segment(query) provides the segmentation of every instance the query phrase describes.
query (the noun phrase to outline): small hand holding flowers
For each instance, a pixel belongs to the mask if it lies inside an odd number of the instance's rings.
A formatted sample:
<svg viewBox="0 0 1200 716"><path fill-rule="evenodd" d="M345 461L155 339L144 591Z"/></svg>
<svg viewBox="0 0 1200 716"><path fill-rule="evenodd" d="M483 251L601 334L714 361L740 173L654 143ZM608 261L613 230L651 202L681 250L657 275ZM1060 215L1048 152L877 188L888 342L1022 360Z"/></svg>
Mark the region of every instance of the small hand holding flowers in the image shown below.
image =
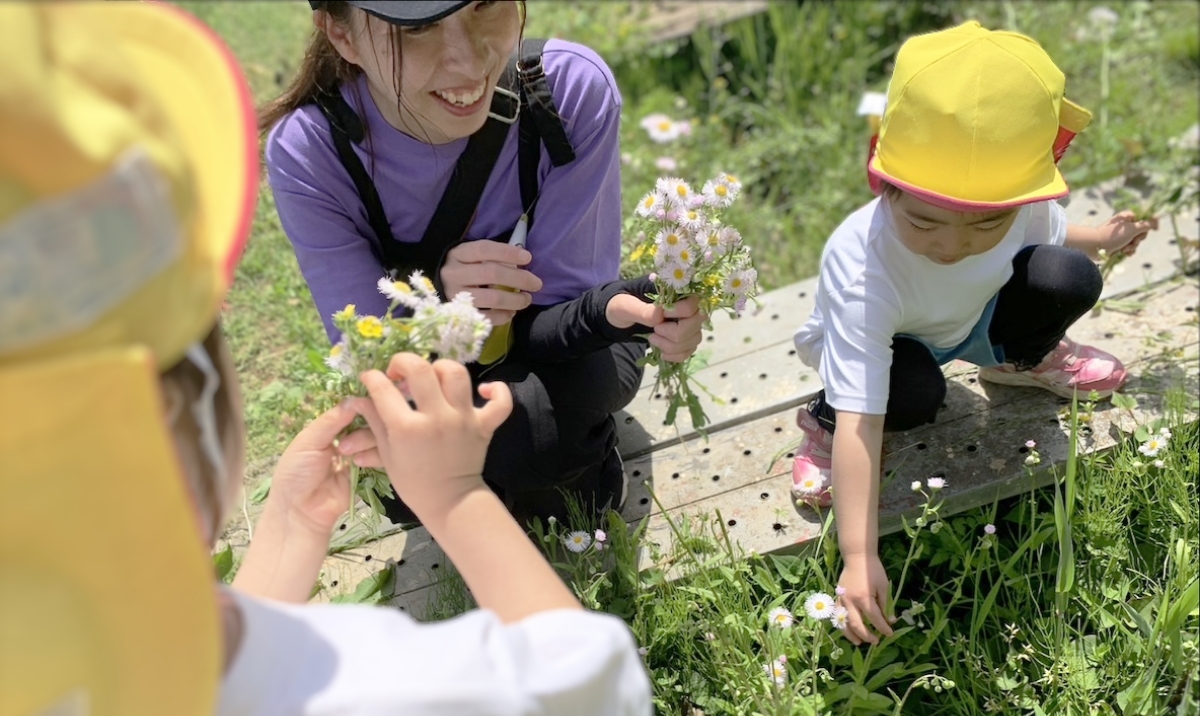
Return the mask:
<svg viewBox="0 0 1200 716"><path fill-rule="evenodd" d="M429 279L419 272L413 272L407 282L381 278L378 283L379 290L391 300L388 310L383 317L356 314L355 306L349 305L333 315L334 324L343 334L324 362L338 374L329 387L344 396L367 396L367 389L358 379L365 371L385 371L397 353L412 353L428 359L433 355L461 363L468 363L477 359L492 325L475 306L470 293L460 292L450 301L442 302ZM358 454L350 470L351 507L356 496L366 502L376 516L385 513L378 496L393 496L392 487L386 474L376 469L378 460L374 450L363 455L360 434L365 425L359 417L348 429L356 431L344 436L338 450L344 455ZM407 315L393 318L393 312L401 306Z"/></svg>
<svg viewBox="0 0 1200 716"><path fill-rule="evenodd" d="M677 305L693 303L700 314L707 316L718 310L740 313L757 293L757 274L751 263L750 252L736 229L721 222L718 214L733 203L740 193L742 184L733 175L721 174L706 183L698 194L681 178L660 177L654 189L639 201L636 213L642 220L643 241L631 253L630 260L649 274L657 289L652 301L670 315ZM659 367L655 391L663 393L668 401L667 422L674 423L679 408L686 406L694 427L701 430L709 421L689 380L692 361L678 362L677 356L667 355L657 347L652 347L645 364Z"/></svg>

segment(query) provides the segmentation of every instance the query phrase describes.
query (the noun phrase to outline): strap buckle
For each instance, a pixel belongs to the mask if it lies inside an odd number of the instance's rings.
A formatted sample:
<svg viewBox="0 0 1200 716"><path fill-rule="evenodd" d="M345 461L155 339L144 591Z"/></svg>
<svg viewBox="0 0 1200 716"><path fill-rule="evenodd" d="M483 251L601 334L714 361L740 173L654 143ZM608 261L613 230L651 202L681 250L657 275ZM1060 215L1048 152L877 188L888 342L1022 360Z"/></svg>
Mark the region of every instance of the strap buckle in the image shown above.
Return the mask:
<svg viewBox="0 0 1200 716"><path fill-rule="evenodd" d="M521 105L520 94L497 84L494 91L493 99L487 116L508 125L514 124L520 116ZM504 103L511 107L512 115L506 116L497 113L498 108L502 110Z"/></svg>

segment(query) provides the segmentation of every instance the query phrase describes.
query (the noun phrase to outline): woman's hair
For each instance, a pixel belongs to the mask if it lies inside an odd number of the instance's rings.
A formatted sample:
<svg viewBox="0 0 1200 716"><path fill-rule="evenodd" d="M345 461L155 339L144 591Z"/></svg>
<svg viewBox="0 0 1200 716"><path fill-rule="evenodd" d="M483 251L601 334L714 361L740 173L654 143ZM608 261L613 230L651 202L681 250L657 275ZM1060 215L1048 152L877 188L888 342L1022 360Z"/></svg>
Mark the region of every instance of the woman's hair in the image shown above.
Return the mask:
<svg viewBox="0 0 1200 716"><path fill-rule="evenodd" d="M265 134L282 118L300 107L314 103L320 94L332 91L340 83L352 81L361 73L361 68L343 59L325 33L316 27L313 33L299 69L282 94L259 108L258 127L260 134ZM348 26L351 18L351 6L343 0L327 0L320 9L328 13L333 21ZM399 48L398 42L395 48L398 62Z"/></svg>
<svg viewBox="0 0 1200 716"><path fill-rule="evenodd" d="M295 110L315 102L320 94L332 92L339 84L355 80L362 70L342 57L324 32L319 28L315 28L299 69L283 93L260 108L258 114L258 131L264 136L276 123ZM389 34L392 46L393 68L393 87L398 99L398 110L402 108L401 83L402 32L400 26L392 26ZM328 13L334 22L349 28L353 15L351 5L343 0L326 0L318 9ZM518 42L523 38L526 14L525 1L518 2L520 17L520 31ZM368 14L362 13L367 22L373 21ZM362 107L357 110L362 116Z"/></svg>
<svg viewBox="0 0 1200 716"><path fill-rule="evenodd" d="M218 469L202 448L202 429L191 407L202 399L207 375L187 357L163 373L160 378L165 407L188 489L210 541L219 536L225 520L229 497L243 477L237 466L241 466L245 441L239 391L236 386L232 360L217 324L201 344L219 378L220 385L212 399L212 409L225 469Z"/></svg>

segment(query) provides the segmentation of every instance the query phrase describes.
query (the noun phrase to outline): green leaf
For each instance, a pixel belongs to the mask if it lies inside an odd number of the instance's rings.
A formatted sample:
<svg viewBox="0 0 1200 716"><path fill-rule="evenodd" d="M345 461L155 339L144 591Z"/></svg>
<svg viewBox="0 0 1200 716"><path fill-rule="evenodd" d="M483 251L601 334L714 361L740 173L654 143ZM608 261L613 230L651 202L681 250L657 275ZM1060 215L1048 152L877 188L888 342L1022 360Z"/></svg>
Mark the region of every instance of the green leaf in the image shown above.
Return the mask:
<svg viewBox="0 0 1200 716"><path fill-rule="evenodd" d="M233 570L233 554L232 547L227 544L223 550L212 556L215 573L218 580L225 583L229 583Z"/></svg>
<svg viewBox="0 0 1200 716"><path fill-rule="evenodd" d="M1135 609L1126 602L1122 602L1120 605L1142 633L1145 638L1149 639L1152 634L1152 628L1145 618Z"/></svg>
<svg viewBox="0 0 1200 716"><path fill-rule="evenodd" d="M1137 408L1137 400L1131 396L1122 393L1114 392L1111 397L1111 403L1116 407L1123 410L1132 411Z"/></svg>
<svg viewBox="0 0 1200 716"><path fill-rule="evenodd" d="M269 476L260 481L254 489L249 495L247 499L252 504L260 504L268 497L271 486L272 478Z"/></svg>
<svg viewBox="0 0 1200 716"><path fill-rule="evenodd" d="M895 676L897 672L903 669L903 665L898 663L891 663L878 670L872 678L865 684L867 690L872 692L876 691L885 685Z"/></svg>
<svg viewBox="0 0 1200 716"><path fill-rule="evenodd" d="M378 604L392 597L390 586L394 572L394 565L388 564L385 568L367 577L360 582L352 594L337 595L331 599L331 603L356 604Z"/></svg>

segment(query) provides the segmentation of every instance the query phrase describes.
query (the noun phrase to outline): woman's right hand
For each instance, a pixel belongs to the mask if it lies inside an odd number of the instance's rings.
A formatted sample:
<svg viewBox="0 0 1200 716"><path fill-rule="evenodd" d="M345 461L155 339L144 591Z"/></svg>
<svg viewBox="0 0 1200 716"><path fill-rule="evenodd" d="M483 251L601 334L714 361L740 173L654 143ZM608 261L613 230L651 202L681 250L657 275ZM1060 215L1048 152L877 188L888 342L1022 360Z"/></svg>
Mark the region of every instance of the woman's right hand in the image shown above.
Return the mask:
<svg viewBox="0 0 1200 716"><path fill-rule="evenodd" d="M533 300L530 294L541 290L542 282L535 274L521 268L532 260L531 252L523 248L489 240L463 242L449 251L439 274L447 300L464 290L474 297L474 304L495 326L509 323L517 312L529 306Z"/></svg>
<svg viewBox="0 0 1200 716"><path fill-rule="evenodd" d="M440 359L432 364L415 354L402 353L393 356L385 374L374 370L365 372L359 377L372 399L360 408L375 437L378 451L391 481L401 499L426 523L435 521L471 491L485 487L481 475L488 446L495 431L512 412L512 396L506 384L489 383L479 386L479 392L487 401L480 409L474 406L471 380L464 365ZM417 407L413 408L395 384L402 380Z"/></svg>

